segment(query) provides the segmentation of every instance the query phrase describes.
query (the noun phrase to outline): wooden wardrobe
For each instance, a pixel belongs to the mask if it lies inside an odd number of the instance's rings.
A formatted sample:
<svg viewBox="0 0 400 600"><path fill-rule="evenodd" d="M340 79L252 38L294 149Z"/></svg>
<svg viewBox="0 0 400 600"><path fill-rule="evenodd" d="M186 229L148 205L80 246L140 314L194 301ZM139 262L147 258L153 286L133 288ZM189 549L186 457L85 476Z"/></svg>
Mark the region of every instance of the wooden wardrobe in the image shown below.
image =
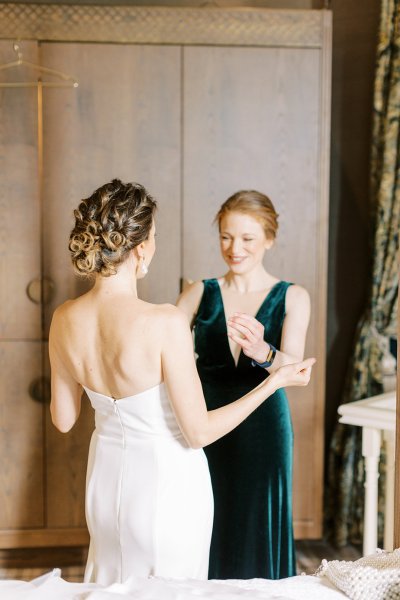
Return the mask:
<svg viewBox="0 0 400 600"><path fill-rule="evenodd" d="M142 182L158 200L157 253L139 293L152 302L175 302L182 280L212 277L225 271L218 251L218 236L213 220L220 203L238 189L253 188L269 194L280 215L278 241L266 260L269 272L307 287L312 297L312 317L306 353L319 359L309 388L289 391L295 434L294 489L295 537L319 538L322 524L323 434L327 264L331 16L329 11L293 11L207 8L193 9L0 4L0 64L14 60L12 41L18 37L23 57L33 63L63 71L77 79L79 88L56 87L43 90L43 107L38 106L37 88L0 88L0 186L1 220L0 253L1 336L0 421L0 548L87 544L84 510L84 483L88 445L94 419L88 401L84 401L81 418L70 434L59 434L49 421L47 339L52 313L57 304L82 292L89 284L76 278L71 269L67 247L73 208L99 185L114 177ZM1 82L36 80L35 71L20 67L0 72ZM37 139L43 118L43 136Z"/></svg>

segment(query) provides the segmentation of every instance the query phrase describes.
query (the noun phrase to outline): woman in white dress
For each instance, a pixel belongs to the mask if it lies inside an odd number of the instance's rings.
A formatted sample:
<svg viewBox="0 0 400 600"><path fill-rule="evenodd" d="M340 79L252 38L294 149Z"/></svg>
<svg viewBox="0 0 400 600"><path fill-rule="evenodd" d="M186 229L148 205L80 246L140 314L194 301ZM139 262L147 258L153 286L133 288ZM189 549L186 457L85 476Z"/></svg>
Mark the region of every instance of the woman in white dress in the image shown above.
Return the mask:
<svg viewBox="0 0 400 600"><path fill-rule="evenodd" d="M60 306L54 313L49 340L51 368L51 414L54 425L61 431L68 432L79 417L82 389L86 391L95 410L96 427L91 440L88 464L86 498L86 515L91 540L85 578L105 585L123 581L131 575L146 577L152 575L176 578L206 579L213 517L213 500L207 461L202 448L229 432L244 420L267 398L279 388L308 383L314 358L280 368L256 388L234 402L215 410L207 411L195 363L190 329L185 314L172 305L156 305L140 300L137 295L137 280L146 274L155 250L155 202L143 186L114 180L98 189L75 210L75 226L71 233L69 246L74 267L79 274L95 276L94 286L89 292Z"/></svg>

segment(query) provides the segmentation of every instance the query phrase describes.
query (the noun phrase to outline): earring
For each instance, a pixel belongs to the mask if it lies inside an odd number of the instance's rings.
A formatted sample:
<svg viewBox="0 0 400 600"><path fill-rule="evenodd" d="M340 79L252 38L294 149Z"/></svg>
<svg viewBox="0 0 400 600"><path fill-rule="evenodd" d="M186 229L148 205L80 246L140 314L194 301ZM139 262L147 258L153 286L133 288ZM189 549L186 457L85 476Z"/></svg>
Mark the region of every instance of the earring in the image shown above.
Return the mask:
<svg viewBox="0 0 400 600"><path fill-rule="evenodd" d="M144 276L145 275L148 273L148 268L145 262L145 259L143 255L142 257L141 270Z"/></svg>

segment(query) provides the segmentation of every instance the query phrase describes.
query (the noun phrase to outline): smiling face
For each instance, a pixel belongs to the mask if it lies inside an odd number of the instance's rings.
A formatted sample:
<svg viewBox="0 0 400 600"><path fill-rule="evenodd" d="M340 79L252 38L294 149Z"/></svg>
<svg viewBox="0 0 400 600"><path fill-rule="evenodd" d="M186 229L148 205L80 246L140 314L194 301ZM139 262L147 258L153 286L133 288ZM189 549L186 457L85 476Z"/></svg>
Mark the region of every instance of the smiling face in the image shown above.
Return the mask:
<svg viewBox="0 0 400 600"><path fill-rule="evenodd" d="M220 222L220 247L222 256L231 271L236 274L243 274L248 272L262 263L265 251L273 246L273 240L267 238L263 228L259 221L253 217L245 213L237 211L227 211L222 216Z"/></svg>

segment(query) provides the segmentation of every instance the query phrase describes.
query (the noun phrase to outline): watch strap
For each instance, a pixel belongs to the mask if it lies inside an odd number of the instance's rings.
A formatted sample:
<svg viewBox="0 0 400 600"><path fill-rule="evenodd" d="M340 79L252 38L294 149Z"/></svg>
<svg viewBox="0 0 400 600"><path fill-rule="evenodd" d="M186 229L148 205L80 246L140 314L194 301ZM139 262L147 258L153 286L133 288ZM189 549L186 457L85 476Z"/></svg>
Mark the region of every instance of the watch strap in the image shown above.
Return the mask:
<svg viewBox="0 0 400 600"><path fill-rule="evenodd" d="M251 361L252 366L257 366L263 368L267 368L271 367L275 358L277 350L276 349L273 345L268 342L269 347L269 351L265 362L261 363L258 362L254 360Z"/></svg>

